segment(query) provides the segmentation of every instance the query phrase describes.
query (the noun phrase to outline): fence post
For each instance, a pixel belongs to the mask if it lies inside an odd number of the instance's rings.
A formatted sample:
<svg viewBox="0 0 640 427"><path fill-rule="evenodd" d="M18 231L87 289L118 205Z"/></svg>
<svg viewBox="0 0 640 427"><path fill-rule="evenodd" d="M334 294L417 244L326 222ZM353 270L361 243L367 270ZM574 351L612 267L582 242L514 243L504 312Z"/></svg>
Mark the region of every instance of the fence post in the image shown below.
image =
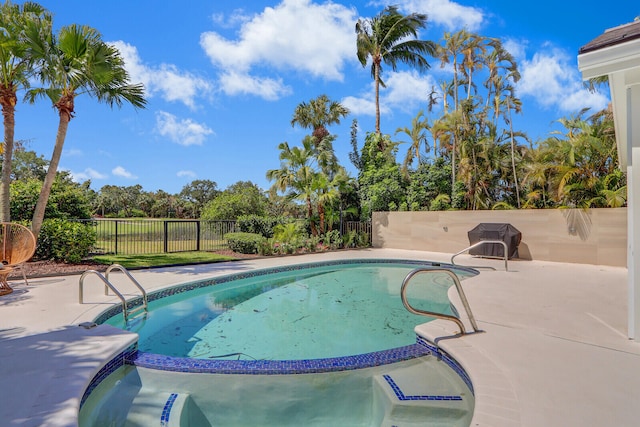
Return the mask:
<svg viewBox="0 0 640 427"><path fill-rule="evenodd" d="M118 220L115 220L115 253L117 256L118 252Z"/></svg>
<svg viewBox="0 0 640 427"><path fill-rule="evenodd" d="M168 253L168 222L166 219L164 222L164 237L163 235L164 241L164 252L167 253Z"/></svg>
<svg viewBox="0 0 640 427"><path fill-rule="evenodd" d="M201 225L200 220L197 220L196 223L196 235L197 233L196 242L196 251L200 251L201 246Z"/></svg>

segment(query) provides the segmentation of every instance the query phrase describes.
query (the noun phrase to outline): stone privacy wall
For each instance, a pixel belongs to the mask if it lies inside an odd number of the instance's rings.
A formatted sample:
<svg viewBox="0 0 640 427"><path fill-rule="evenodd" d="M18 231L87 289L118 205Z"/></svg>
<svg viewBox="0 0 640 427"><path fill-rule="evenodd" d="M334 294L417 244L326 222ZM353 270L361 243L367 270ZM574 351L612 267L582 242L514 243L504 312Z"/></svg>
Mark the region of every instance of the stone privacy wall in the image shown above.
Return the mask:
<svg viewBox="0 0 640 427"><path fill-rule="evenodd" d="M522 233L522 241L519 247L519 259L538 260L627 267L627 208L616 209L592 209L586 210L572 209L516 210L482 211L374 212L372 219L372 242L374 247L455 253L469 246L469 242L467 232L480 223L510 223Z"/></svg>

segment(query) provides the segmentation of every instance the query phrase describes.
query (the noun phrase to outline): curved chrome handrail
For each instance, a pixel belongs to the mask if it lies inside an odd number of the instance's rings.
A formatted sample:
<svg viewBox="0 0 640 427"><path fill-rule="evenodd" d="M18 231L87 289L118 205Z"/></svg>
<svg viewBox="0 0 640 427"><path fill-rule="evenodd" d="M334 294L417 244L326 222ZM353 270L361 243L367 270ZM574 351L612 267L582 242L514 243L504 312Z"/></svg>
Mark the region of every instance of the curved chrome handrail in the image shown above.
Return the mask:
<svg viewBox="0 0 640 427"><path fill-rule="evenodd" d="M401 289L401 297L404 307L410 312L414 314L428 316L446 320L452 321L458 325L462 335L467 334L466 329L462 321L457 317L451 315L423 310L417 309L411 306L408 301L406 295L407 286L412 278L418 274L423 273L444 273L450 276L453 281L470 322L475 333L480 331L477 325L474 317L472 313L467 299L459 279L457 275L448 269L443 269L419 268L410 272L403 281Z"/></svg>
<svg viewBox="0 0 640 427"><path fill-rule="evenodd" d="M481 245L486 244L502 244L504 248L504 255L505 271L508 271L508 246L504 241L500 240L482 240L458 252L451 257L451 264L456 265L454 262L454 258L459 255ZM484 268L496 270L494 267L486 266L465 266L463 267L478 268Z"/></svg>
<svg viewBox="0 0 640 427"><path fill-rule="evenodd" d="M99 272L95 270L87 270L80 276L79 283L79 303L83 305L83 283L85 277L91 274L95 274L104 282L105 286L105 295L108 295L108 289L110 289L116 294L123 304L123 308L126 307L126 301L123 295Z"/></svg>
<svg viewBox="0 0 640 427"><path fill-rule="evenodd" d="M118 270L125 274L142 293L143 303L143 307L146 307L148 303L147 298L147 294L143 287L139 283L130 273L128 270L119 264L113 264L108 267L105 273L105 277L108 282L110 272L111 273L114 270ZM105 295L109 294L108 293L107 288L105 288Z"/></svg>
<svg viewBox="0 0 640 427"><path fill-rule="evenodd" d="M87 270L80 276L79 283L79 303L83 305L83 285L85 277L91 274L96 274L103 282L105 286L105 295L109 295L108 290L111 289L116 296L120 299L122 306L123 316L126 323L130 315L142 310L147 311L148 307L147 293L142 287L125 268L118 264L114 264L107 268L105 275L103 275L99 272L95 270ZM143 302L140 306L136 307L131 310L128 309L126 300L123 294L107 279L110 272L117 269L125 273L134 284L142 293Z"/></svg>

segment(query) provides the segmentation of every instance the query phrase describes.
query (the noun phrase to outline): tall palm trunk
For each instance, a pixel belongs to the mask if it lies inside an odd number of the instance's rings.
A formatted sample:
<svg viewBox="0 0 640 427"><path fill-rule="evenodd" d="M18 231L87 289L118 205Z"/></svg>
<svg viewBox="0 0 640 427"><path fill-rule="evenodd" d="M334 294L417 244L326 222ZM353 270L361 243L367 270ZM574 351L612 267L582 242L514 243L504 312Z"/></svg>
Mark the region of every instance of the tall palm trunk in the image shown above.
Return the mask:
<svg viewBox="0 0 640 427"><path fill-rule="evenodd" d="M312 218L313 214L313 207L312 202L310 196L308 196L307 199L307 212L311 230L313 236L317 236L318 232L314 222Z"/></svg>
<svg viewBox="0 0 640 427"><path fill-rule="evenodd" d="M377 58L379 59L374 59L375 63L375 74L374 78L375 86L375 94L376 116L375 128L377 133L379 136L381 132L380 129L380 108L379 101L380 71L380 65L381 59ZM382 150L382 147L379 148Z"/></svg>
<svg viewBox="0 0 640 427"><path fill-rule="evenodd" d="M517 207L520 208L521 204L519 190L519 186L516 168L515 157L515 145L513 128L511 114L510 98L509 96L507 103L508 112L509 116L510 134L511 144L511 157L512 169L517 200Z"/></svg>
<svg viewBox="0 0 640 427"><path fill-rule="evenodd" d="M454 131L453 135L452 152L452 185L451 189L452 191L452 195L453 197L453 192L455 188L456 176L456 161L457 139L457 135L455 131Z"/></svg>
<svg viewBox="0 0 640 427"><path fill-rule="evenodd" d="M43 223L47 204L53 183L54 183L66 136L68 127L71 117L70 111L73 111L73 100L70 101L71 110L64 109L59 111L59 125L54 148L48 169L34 212L32 222L31 229L37 239Z"/></svg>
<svg viewBox="0 0 640 427"><path fill-rule="evenodd" d="M318 202L318 207L317 207L319 218L319 231L321 235L325 235L325 217L326 217L324 205L322 202Z"/></svg>
<svg viewBox="0 0 640 427"><path fill-rule="evenodd" d="M5 222L10 222L10 189L12 162L12 158L14 142L15 116L16 95L11 86L10 88L2 88L0 91L0 102L2 109L4 132L4 147L2 167L2 174L0 184L0 221Z"/></svg>

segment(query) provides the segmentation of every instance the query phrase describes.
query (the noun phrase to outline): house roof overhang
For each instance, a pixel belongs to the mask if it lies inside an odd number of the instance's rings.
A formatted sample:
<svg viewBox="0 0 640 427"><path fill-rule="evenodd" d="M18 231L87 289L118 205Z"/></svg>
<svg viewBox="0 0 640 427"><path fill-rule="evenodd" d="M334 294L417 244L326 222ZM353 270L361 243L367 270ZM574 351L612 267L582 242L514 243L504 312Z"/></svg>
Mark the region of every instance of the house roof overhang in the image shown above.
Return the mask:
<svg viewBox="0 0 640 427"><path fill-rule="evenodd" d="M630 158L628 153L632 145L628 128L629 100L626 92L631 86L640 85L640 20L632 23L611 29L581 48L578 57L578 66L585 80L603 76L608 76L615 125L620 167L625 169ZM637 105L636 109L640 110L640 105Z"/></svg>

